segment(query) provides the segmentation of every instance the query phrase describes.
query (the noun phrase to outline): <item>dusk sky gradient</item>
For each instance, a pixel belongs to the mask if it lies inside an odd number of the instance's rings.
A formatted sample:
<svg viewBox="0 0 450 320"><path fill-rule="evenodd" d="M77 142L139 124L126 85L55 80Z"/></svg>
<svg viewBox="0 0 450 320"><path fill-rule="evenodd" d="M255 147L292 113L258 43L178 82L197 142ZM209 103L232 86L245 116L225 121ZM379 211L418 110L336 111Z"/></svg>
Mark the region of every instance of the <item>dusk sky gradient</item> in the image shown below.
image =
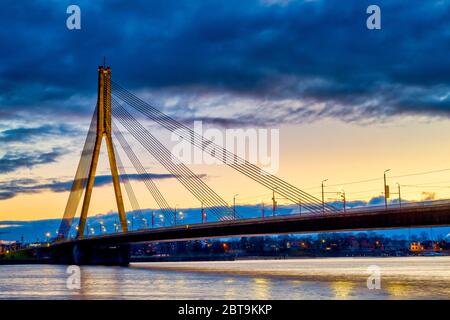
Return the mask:
<svg viewBox="0 0 450 320"><path fill-rule="evenodd" d="M160 1L56 1L5 1L0 12L0 153L0 220L18 220L62 217L70 183L73 178L89 123L96 102L97 68L106 56L116 82L188 126L192 126L194 120L203 120L206 126L223 130L229 128L267 128L280 130L280 169L277 175L318 197L320 181L328 178L329 191L346 190L350 200L368 200L381 196L383 170L391 168L389 182L394 189L396 181L404 185L404 198L411 200L450 197L450 169L450 135L450 3L446 1L395 0L385 1L292 0ZM192 170L200 175L230 204L234 194L239 194L240 204L269 202L271 192L224 166L193 165ZM173 206L198 207L196 200L128 135L130 142ZM106 158L102 153L97 187L94 192L92 214L116 211ZM366 8L371 4L379 4L382 14L382 30L366 29ZM143 208L157 207L137 175L132 175L133 185ZM81 7L81 30L68 30L66 9L71 3ZM170 137L169 133L147 122L158 136ZM424 175L404 176L429 171L440 171ZM362 184L345 184L361 180L372 180ZM127 173L135 174L127 162Z"/></svg>

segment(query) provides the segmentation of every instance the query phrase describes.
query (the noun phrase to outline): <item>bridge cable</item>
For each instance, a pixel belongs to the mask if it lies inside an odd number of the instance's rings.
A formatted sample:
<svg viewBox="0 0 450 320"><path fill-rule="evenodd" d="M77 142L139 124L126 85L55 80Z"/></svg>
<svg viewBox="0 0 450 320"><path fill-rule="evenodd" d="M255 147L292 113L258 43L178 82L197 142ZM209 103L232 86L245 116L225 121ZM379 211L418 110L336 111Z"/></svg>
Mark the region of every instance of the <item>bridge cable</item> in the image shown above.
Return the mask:
<svg viewBox="0 0 450 320"><path fill-rule="evenodd" d="M165 160L169 159L169 161L164 163L166 166L174 168L172 170L179 175L180 178L184 178L185 176L189 178L196 178L196 175L189 170L185 167L181 167L173 166L174 162L173 164L172 159L170 153L167 149L162 146L162 148L164 148L166 153ZM161 156L160 152L156 150L155 153ZM207 189L199 189L204 192ZM217 202L216 203L219 207L221 204ZM190 190L194 192L196 191L194 190ZM187 182L189 185L189 180ZM133 117L134 121L137 121L134 119ZM116 103L115 100L114 103ZM128 116L130 116L129 113ZM211 193L208 194L211 195Z"/></svg>
<svg viewBox="0 0 450 320"><path fill-rule="evenodd" d="M57 237L60 240L64 239L68 237L78 208L81 197L86 187L89 171L91 164L96 140L97 122L97 114L98 110L96 105L90 124L77 169L73 182L62 220L61 221Z"/></svg>
<svg viewBox="0 0 450 320"><path fill-rule="evenodd" d="M156 150L155 149L151 150L153 146L145 142L146 137L143 136L138 139L139 132L134 132L137 139L142 144L155 156L156 156L158 161L174 174L177 179L192 193L201 201L205 203L209 206L211 211L216 211L216 216L220 217L220 212L217 212L218 207L223 210L224 208L228 210L226 202L222 200L200 179L185 166L182 164L178 163L174 166L173 160L170 153L157 139L152 136L151 137L154 141L150 142L160 144ZM132 129L140 125L128 112L125 116L130 117L134 120L130 131L130 127L125 125L126 128L133 134ZM224 207L216 198L217 198L225 203ZM120 120L124 126L123 120L119 116L119 122ZM114 101L114 106L116 111L116 101ZM158 149L163 150L162 154ZM147 130L141 126L141 129ZM143 137L144 141L140 141ZM145 133L149 134L151 133L147 132ZM198 182L200 182L200 187L198 183ZM120 108L123 108L119 105Z"/></svg>
<svg viewBox="0 0 450 320"><path fill-rule="evenodd" d="M211 141L207 140L187 127L166 115L155 108L144 102L115 83L113 81L112 85L114 89L113 94L135 109L139 111L151 119L157 122L167 129L173 132L181 129L191 135L188 137L183 134L179 136L233 168L272 190L283 195L288 199L296 203L303 201L302 205L312 211L317 211L322 210L322 202L318 199L295 187L273 175L254 165L223 148ZM338 210L329 205L325 204L325 210L335 212ZM208 150L212 146L213 148Z"/></svg>
<svg viewBox="0 0 450 320"><path fill-rule="evenodd" d="M314 209L313 204L306 202L305 201L302 205L303 207L308 209L311 211L318 211L319 209L322 210L322 206L320 203L320 207L318 204ZM255 175L252 173L243 173L245 174L249 177L253 179L255 178ZM271 189L271 186L264 182L259 182L268 188ZM239 167L238 167L234 169L236 169L239 171L241 171ZM295 202L298 203L298 202L299 201ZM207 152L206 150L205 152ZM224 160L223 162L225 162Z"/></svg>
<svg viewBox="0 0 450 320"><path fill-rule="evenodd" d="M176 166L172 166L170 163L165 161L161 159L157 159L162 164L193 194L201 201L203 201L209 206L212 211L215 211L221 205L216 203L212 203L204 199L199 198L205 195L205 194L201 189L190 181L190 177L194 177L193 174L187 173L179 170ZM221 212L215 212L216 217L217 215L221 220ZM152 149L152 153L156 152ZM157 157L162 155L156 155ZM188 179L186 180L186 176ZM206 195L209 196L211 195ZM145 142L144 143L145 146Z"/></svg>
<svg viewBox="0 0 450 320"><path fill-rule="evenodd" d="M267 187L281 194L288 192L294 193L294 196L288 193L285 197L297 204L303 198L308 199L310 205L315 205L317 209L322 209L322 205L321 201L280 179L264 171L255 165L250 163L244 159L240 158L227 150L204 138L190 129L151 106L147 104L115 83L111 84L115 87L114 95L118 96L128 104L153 120L159 123L168 130L173 131L182 129L184 132L188 132L189 137L180 134L180 137L184 139L237 170L247 175L256 181L264 185L263 181L268 181L272 183ZM206 150L208 146L213 146L223 154L223 158L220 158L214 150ZM333 206L326 205L327 210L337 211ZM240 170L239 166L244 166L243 170ZM254 175L250 176L250 170ZM235 165L237 161L240 165Z"/></svg>
<svg viewBox="0 0 450 320"><path fill-rule="evenodd" d="M229 220L230 216L223 216L223 212L231 213L230 209L225 201L222 199L211 189L196 175L191 171L182 163L173 158L169 150L166 148L113 98L113 106L114 116L118 115L118 118L121 123L147 150L154 155L157 160L168 170L200 201L207 205L212 212L222 220Z"/></svg>
<svg viewBox="0 0 450 320"><path fill-rule="evenodd" d="M127 173L126 172L122 162L115 146L114 146L118 167L120 174L119 176L122 183L124 184L128 198L132 207L133 212L137 212L138 214L142 215L142 212L135 194L131 184L130 179Z"/></svg>
<svg viewBox="0 0 450 320"><path fill-rule="evenodd" d="M304 207L308 207L307 203L306 205L305 203Z"/></svg>
<svg viewBox="0 0 450 320"><path fill-rule="evenodd" d="M163 213L164 216L169 216L171 222L175 213L171 208L166 200L152 179L150 174L146 171L144 167L137 157L119 129L118 128L114 121L113 122L114 134L125 153L132 164L136 170L142 177L144 183Z"/></svg>

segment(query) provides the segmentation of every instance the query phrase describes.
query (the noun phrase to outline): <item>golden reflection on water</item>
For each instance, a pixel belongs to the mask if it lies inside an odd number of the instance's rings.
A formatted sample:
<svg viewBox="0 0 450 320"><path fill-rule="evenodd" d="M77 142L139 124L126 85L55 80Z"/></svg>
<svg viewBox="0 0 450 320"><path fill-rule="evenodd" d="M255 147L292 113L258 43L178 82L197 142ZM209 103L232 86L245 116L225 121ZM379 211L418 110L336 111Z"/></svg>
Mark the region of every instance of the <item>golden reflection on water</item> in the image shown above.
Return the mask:
<svg viewBox="0 0 450 320"><path fill-rule="evenodd" d="M225 286L224 297L225 299L229 299L232 300L237 299L238 295L238 292L235 285L236 280L232 278L228 278L223 280L223 282Z"/></svg>
<svg viewBox="0 0 450 320"><path fill-rule="evenodd" d="M236 288L229 288L225 290L224 295L224 299L226 299L233 300L238 299L238 294L237 296L238 290L237 292Z"/></svg>
<svg viewBox="0 0 450 320"><path fill-rule="evenodd" d="M335 294L335 298L340 299L347 299L352 291L352 290L355 285L354 283L347 281L335 281L330 284L331 289L334 290Z"/></svg>
<svg viewBox="0 0 450 320"><path fill-rule="evenodd" d="M253 287L254 295L255 299L260 299L265 300L269 299L270 295L270 286L271 284L269 279L265 278L255 278L253 281Z"/></svg>
<svg viewBox="0 0 450 320"><path fill-rule="evenodd" d="M411 296L411 292L414 290L409 285L402 283L397 282L393 282L391 283L384 283L385 287L385 289L388 293L388 294L394 298L406 298L410 296ZM383 287L383 282L382 284L382 289Z"/></svg>
<svg viewBox="0 0 450 320"><path fill-rule="evenodd" d="M120 283L120 269L115 267L111 267L107 275L97 274L95 269L87 267L81 267L81 288L78 292L80 296L87 298L95 296L105 297L106 296L123 296L123 284ZM77 290L72 290L75 292Z"/></svg>

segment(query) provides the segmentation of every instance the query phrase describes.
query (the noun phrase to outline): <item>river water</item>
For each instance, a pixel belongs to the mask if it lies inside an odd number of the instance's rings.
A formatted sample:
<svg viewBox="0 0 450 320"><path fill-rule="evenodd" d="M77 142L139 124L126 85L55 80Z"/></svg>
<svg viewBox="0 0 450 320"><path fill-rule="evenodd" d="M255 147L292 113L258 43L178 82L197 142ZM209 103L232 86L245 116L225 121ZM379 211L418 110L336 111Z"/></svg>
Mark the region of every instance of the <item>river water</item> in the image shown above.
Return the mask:
<svg viewBox="0 0 450 320"><path fill-rule="evenodd" d="M80 289L68 289L66 284L68 276L66 266L40 265L8 266L0 266L0 299L200 299L425 299L450 299L450 257L403 257L399 258L329 258L282 260L260 260L213 262L136 263L126 267L81 266ZM378 270L380 275L380 289L368 289L367 278L376 279ZM370 285L377 283L369 280Z"/></svg>

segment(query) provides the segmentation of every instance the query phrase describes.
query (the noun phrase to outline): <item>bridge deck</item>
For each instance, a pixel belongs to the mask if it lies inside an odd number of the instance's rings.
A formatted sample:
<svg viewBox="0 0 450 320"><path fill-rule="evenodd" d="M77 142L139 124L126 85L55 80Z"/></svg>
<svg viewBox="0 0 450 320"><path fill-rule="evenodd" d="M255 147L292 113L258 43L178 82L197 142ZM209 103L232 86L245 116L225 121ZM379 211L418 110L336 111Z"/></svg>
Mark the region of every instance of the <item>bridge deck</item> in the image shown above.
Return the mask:
<svg viewBox="0 0 450 320"><path fill-rule="evenodd" d="M270 217L263 219L259 218L222 222L217 222L150 229L82 238L74 241L85 244L112 244L131 243L151 241L163 241L186 240L223 237L248 236L295 233L303 233L381 229L434 226L443 226L450 225L450 203L428 206L413 206L409 207L350 211L346 213L318 215L294 215ZM55 245L66 243L62 242Z"/></svg>

